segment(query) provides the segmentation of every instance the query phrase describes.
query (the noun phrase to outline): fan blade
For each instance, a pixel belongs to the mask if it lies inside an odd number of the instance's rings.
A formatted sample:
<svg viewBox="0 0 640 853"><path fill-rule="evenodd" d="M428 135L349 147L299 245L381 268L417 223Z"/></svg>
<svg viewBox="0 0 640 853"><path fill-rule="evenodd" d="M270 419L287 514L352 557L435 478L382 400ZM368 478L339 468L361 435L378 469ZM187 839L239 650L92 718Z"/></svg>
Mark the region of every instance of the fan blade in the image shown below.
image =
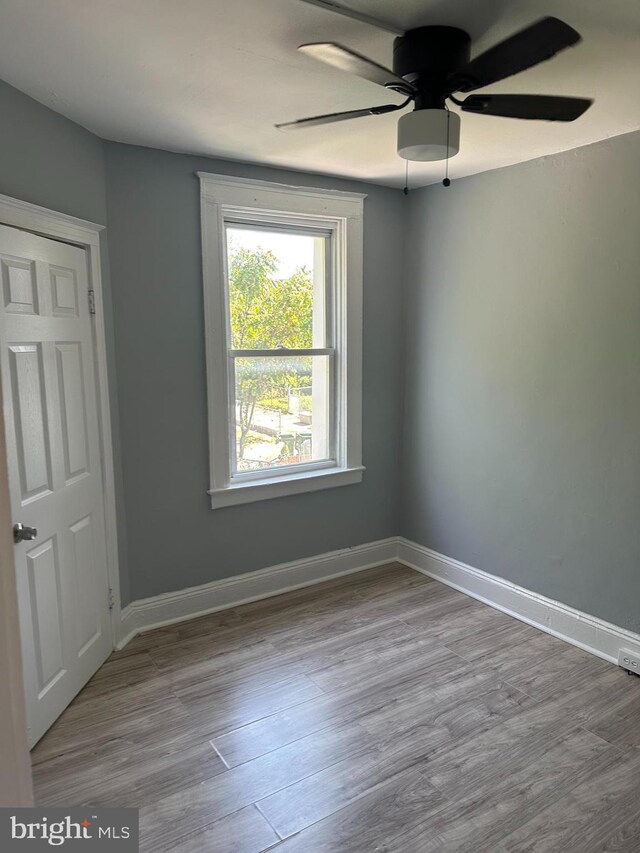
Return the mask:
<svg viewBox="0 0 640 853"><path fill-rule="evenodd" d="M379 115L399 110L403 108L407 104L395 105L388 104L375 107L323 115L306 118L291 122L283 123L274 125L278 129L282 129L289 130L332 123L371 115Z"/></svg>
<svg viewBox="0 0 640 853"><path fill-rule="evenodd" d="M509 77L552 57L560 51L579 42L581 37L572 27L557 18L546 17L495 46L473 60L467 65L453 74L450 80L450 92L468 92Z"/></svg>
<svg viewBox="0 0 640 853"><path fill-rule="evenodd" d="M377 18L372 17L342 5L332 0L303 0L301 1L328 11L372 26L378 29L385 30L397 36L404 36L404 31L395 25Z"/></svg>
<svg viewBox="0 0 640 853"><path fill-rule="evenodd" d="M300 45L298 50L320 61L339 69L363 78L388 88L398 87L404 92L414 92L414 87L409 83L389 70L367 58L338 44L332 43L313 43Z"/></svg>
<svg viewBox="0 0 640 853"><path fill-rule="evenodd" d="M579 118L591 105L593 101L589 99L568 97L536 95L488 95L480 94L470 96L460 103L462 111L512 118L568 122Z"/></svg>

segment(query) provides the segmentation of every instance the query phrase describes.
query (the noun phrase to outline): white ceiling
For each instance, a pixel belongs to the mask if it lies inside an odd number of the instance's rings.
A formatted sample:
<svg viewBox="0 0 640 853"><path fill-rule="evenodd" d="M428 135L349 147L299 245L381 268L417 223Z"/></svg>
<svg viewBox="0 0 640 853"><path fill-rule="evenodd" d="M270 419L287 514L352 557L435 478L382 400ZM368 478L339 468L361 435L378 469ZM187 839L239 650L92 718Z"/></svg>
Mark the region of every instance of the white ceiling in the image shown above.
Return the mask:
<svg viewBox="0 0 640 853"><path fill-rule="evenodd" d="M295 51L300 42L338 41L390 67L393 34L298 0L0 0L0 78L106 139L171 150L210 155L402 185L405 165L396 155L396 113L289 133L275 130L272 124L310 115L375 105L401 99L377 86L322 65ZM339 0L345 5L404 29L427 24L448 24L466 28L474 39L473 55L548 13L564 19L582 33L584 42L538 67L491 87L489 91L560 94L595 97L595 104L581 119L571 124L528 122L466 114L462 116L461 152L450 162L451 177L462 176L569 149L640 128L640 5L637 0L378 0ZM410 183L415 186L442 180L444 164L410 164Z"/></svg>

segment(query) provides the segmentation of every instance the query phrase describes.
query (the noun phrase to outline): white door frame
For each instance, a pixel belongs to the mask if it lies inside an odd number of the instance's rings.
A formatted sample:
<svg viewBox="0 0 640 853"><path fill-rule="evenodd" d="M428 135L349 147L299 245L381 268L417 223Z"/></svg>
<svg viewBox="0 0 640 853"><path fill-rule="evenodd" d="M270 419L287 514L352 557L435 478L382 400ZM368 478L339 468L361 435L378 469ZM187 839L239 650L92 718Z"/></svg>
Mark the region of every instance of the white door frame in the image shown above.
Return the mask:
<svg viewBox="0 0 640 853"><path fill-rule="evenodd" d="M108 580L111 607L110 618L112 647L116 645L120 632L121 609L116 518L115 485L111 424L101 272L100 245L100 233L106 226L94 223L0 194L0 223L78 246L86 251L89 287L94 291L95 314L91 315L96 369L96 381L103 483Z"/></svg>

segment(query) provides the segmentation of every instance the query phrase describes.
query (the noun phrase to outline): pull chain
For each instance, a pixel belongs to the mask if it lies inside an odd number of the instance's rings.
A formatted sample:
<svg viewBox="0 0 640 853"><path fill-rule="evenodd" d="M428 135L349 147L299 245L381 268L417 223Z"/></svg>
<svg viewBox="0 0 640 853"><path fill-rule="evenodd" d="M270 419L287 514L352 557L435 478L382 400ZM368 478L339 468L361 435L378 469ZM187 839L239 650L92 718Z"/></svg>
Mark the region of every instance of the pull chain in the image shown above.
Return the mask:
<svg viewBox="0 0 640 853"><path fill-rule="evenodd" d="M442 184L446 187L450 186L451 182L449 178L449 161L450 139L450 111L445 104L445 108L447 111L447 121L446 144L445 171L445 177ZM409 161L408 158L405 162L405 184L403 190L405 196L409 194Z"/></svg>
<svg viewBox="0 0 640 853"><path fill-rule="evenodd" d="M449 143L450 137L449 133L450 129L450 110L445 106L447 113L447 127L446 146L445 177L442 184L446 187L450 186L449 171Z"/></svg>

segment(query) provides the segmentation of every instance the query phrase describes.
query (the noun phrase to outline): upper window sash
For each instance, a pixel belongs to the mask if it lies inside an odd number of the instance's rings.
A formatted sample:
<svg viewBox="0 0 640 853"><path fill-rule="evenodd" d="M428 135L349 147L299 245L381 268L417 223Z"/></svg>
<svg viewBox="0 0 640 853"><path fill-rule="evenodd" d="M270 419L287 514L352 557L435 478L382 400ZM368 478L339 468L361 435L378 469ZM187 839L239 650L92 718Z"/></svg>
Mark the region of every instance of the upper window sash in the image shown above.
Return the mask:
<svg viewBox="0 0 640 853"><path fill-rule="evenodd" d="M232 214L226 206L223 211L224 243L224 275L227 347L232 350L233 337L231 323L229 282L228 229L263 230L268 233L278 232L309 237L317 237L324 240L324 250L323 269L324 277L321 310L324 316L322 342L324 349L335 348L336 332L334 321L336 316L335 293L334 284L336 279L338 258L336 250L339 240L337 223L332 222L322 228L315 224L310 224L305 220L301 222L298 214L289 211L274 223L270 217L276 215L262 210L245 211L241 218ZM313 348L319 350L318 342L314 340ZM316 304L313 308L315 317ZM251 349L245 346L243 350ZM285 218L287 222L283 224Z"/></svg>

